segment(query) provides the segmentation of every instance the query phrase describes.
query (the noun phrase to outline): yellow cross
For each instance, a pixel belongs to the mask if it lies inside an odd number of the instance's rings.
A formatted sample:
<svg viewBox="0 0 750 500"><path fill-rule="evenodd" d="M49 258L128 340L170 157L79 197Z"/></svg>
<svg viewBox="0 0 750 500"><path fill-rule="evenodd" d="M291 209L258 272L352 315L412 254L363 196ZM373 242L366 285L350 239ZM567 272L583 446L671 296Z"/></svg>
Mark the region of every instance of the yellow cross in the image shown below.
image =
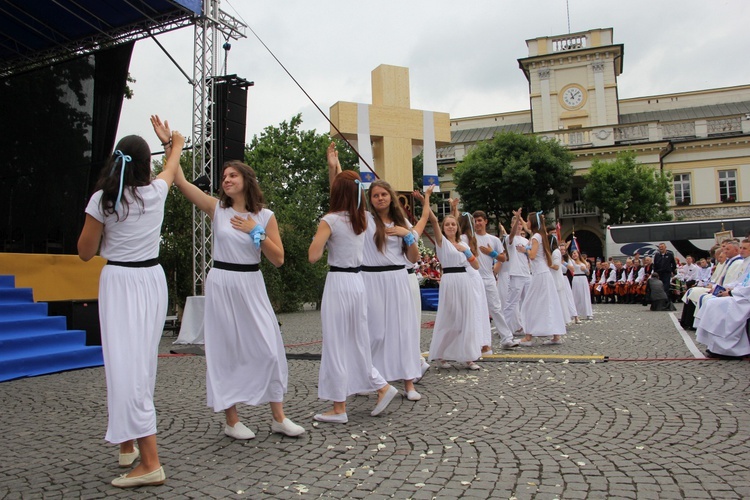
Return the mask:
<svg viewBox="0 0 750 500"><path fill-rule="evenodd" d="M422 146L424 136L423 111L410 108L409 77L408 68L386 65L380 65L371 72L372 90L372 103L369 107L369 119L371 140L373 144L374 168L378 177L389 182L395 191L410 192L413 188L412 171L413 145ZM330 107L330 119L348 140L357 139L357 103L339 101ZM448 113L433 112L436 148L450 143L450 117ZM340 137L332 126L330 134L334 137Z"/></svg>

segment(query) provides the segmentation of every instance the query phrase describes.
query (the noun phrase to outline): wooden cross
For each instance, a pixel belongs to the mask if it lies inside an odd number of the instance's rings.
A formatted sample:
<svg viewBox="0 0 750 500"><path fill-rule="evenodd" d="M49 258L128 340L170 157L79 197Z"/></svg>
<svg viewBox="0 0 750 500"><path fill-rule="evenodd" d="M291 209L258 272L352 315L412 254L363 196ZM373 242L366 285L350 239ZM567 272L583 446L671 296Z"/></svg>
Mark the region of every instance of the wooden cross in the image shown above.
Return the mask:
<svg viewBox="0 0 750 500"><path fill-rule="evenodd" d="M380 65L371 72L372 90L372 103L369 107L370 136L373 143L374 168L377 175L391 184L395 191L411 192L413 188L413 176L412 171L413 145L422 146L424 136L423 111L410 109L409 75L408 68L386 65ZM357 103L339 101L330 107L330 119L347 140L357 139ZM450 117L448 113L435 112L433 116L436 148L450 143ZM331 137L341 137L331 126Z"/></svg>

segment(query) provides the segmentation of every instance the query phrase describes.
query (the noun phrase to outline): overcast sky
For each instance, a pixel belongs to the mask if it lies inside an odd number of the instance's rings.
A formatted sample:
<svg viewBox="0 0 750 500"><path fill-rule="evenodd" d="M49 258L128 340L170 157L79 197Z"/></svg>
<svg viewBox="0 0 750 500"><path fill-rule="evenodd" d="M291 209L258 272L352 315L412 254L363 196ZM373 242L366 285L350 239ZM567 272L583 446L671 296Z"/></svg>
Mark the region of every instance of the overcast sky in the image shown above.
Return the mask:
<svg viewBox="0 0 750 500"><path fill-rule="evenodd" d="M352 0L221 0L221 9L246 23L264 41L326 114L335 101L371 102L370 72L380 64L409 67L412 108L446 112L454 118L528 109L528 84L516 61L528 56L525 40L569 33L566 0L380 0L367 2ZM624 98L750 84L748 21L750 17L750 3L746 0L631 0L627 1L569 0L570 32L578 32L596 28L614 28L614 44L624 44L623 72L618 81L620 99ZM256 83L248 92L247 140L301 112L304 129L330 130L325 119L248 29L246 38L233 41L224 70L224 53L221 49L217 74L234 74ZM192 129L192 86L151 39L136 42L130 69L135 97L124 102L118 136L133 133L142 134L156 151L158 147L147 118L155 112L188 137ZM157 37L188 74L193 70L193 31L191 27Z"/></svg>

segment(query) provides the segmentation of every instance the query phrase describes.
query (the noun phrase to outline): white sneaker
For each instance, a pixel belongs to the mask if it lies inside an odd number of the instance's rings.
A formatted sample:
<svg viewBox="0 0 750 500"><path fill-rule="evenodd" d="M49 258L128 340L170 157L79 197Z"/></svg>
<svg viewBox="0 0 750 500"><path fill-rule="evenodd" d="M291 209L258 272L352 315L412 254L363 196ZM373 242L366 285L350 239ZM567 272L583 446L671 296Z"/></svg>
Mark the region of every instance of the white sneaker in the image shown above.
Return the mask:
<svg viewBox="0 0 750 500"><path fill-rule="evenodd" d="M255 436L254 432L252 431L243 424L241 422L237 422L233 427L225 425L224 431L227 436L240 440L244 440L253 439Z"/></svg>
<svg viewBox="0 0 750 500"><path fill-rule="evenodd" d="M421 376L413 380L413 383L419 383L421 380L429 370L430 366L422 357L421 364Z"/></svg>
<svg viewBox="0 0 750 500"><path fill-rule="evenodd" d="M513 341L506 342L501 344L501 348L504 350L511 350L516 348L520 345L521 345L519 341L517 341L513 340Z"/></svg>
<svg viewBox="0 0 750 500"><path fill-rule="evenodd" d="M520 341L519 344L520 346L529 347L533 346L534 344L533 340L529 341Z"/></svg>
<svg viewBox="0 0 750 500"><path fill-rule="evenodd" d="M272 433L278 433L293 437L299 436L305 432L305 429L301 426L294 423L289 418L285 418L282 422L278 422L272 419L271 427Z"/></svg>
<svg viewBox="0 0 750 500"><path fill-rule="evenodd" d="M415 390L410 390L412 391L405 391L405 395L408 400L413 401L419 401L421 398L421 394L419 393Z"/></svg>
<svg viewBox="0 0 750 500"><path fill-rule="evenodd" d="M329 423L348 423L348 417L346 413L336 414L329 414L322 413L314 415L313 419L317 421Z"/></svg>

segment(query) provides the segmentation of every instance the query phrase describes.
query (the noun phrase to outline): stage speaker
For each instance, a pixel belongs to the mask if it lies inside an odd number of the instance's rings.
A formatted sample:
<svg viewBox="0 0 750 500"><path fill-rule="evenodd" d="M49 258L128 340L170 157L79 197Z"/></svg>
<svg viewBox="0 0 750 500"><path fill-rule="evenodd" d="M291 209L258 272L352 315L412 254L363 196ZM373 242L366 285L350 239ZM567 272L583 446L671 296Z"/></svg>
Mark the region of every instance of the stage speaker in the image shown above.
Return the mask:
<svg viewBox="0 0 750 500"><path fill-rule="evenodd" d="M52 301L48 302L48 316L65 316L67 320L67 328L70 330L84 330L86 333L86 346L96 346L101 345L101 334L97 300L68 300L66 301Z"/></svg>
<svg viewBox="0 0 750 500"><path fill-rule="evenodd" d="M212 188L215 193L221 185L222 172L224 163L231 160L238 160L244 162L245 139L247 110L247 88L254 84L234 75L215 77L214 82L213 114L214 146L213 152L214 168L214 177L212 181Z"/></svg>

